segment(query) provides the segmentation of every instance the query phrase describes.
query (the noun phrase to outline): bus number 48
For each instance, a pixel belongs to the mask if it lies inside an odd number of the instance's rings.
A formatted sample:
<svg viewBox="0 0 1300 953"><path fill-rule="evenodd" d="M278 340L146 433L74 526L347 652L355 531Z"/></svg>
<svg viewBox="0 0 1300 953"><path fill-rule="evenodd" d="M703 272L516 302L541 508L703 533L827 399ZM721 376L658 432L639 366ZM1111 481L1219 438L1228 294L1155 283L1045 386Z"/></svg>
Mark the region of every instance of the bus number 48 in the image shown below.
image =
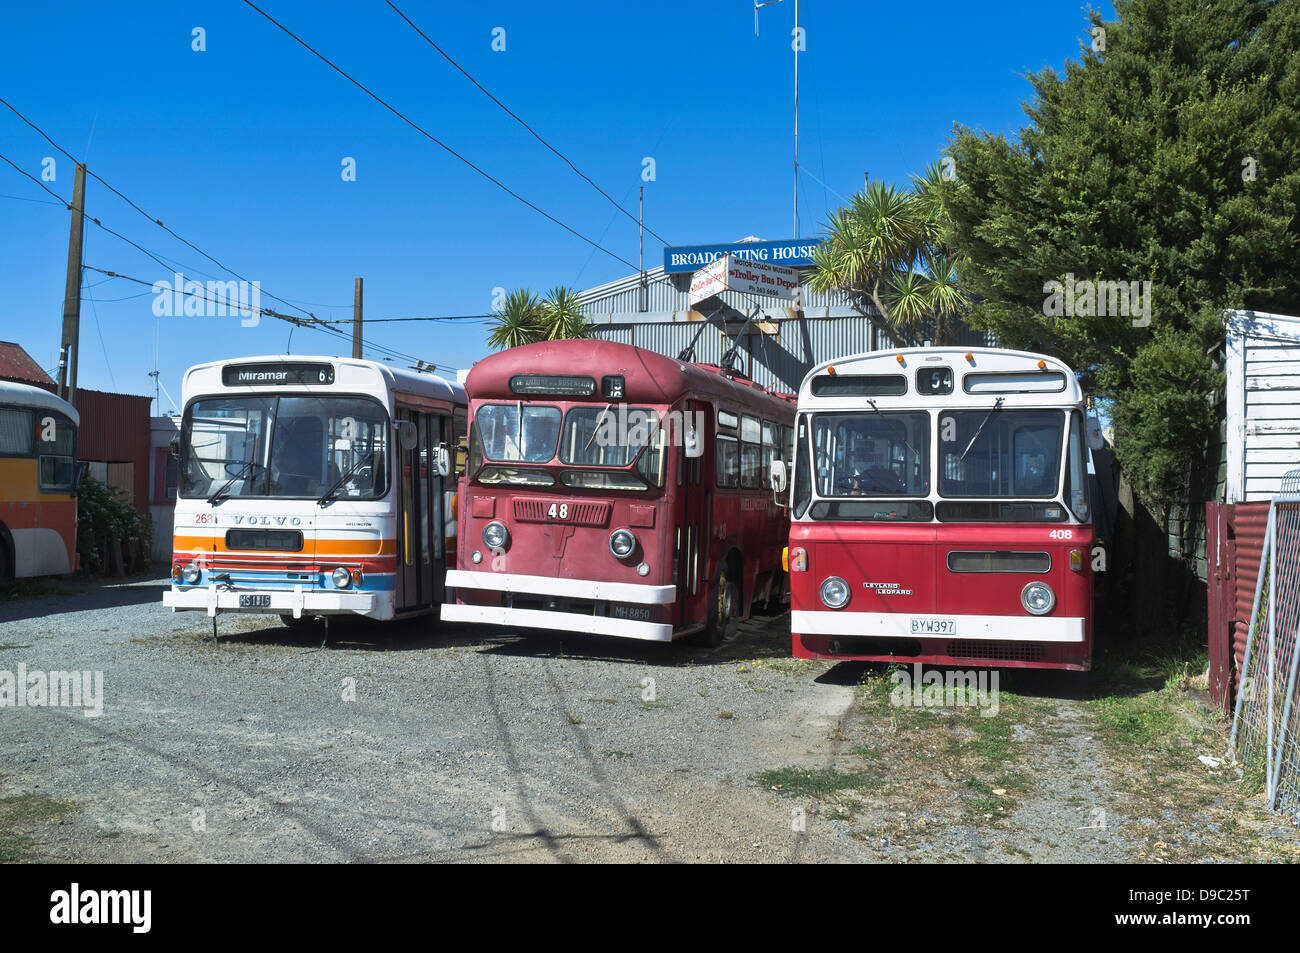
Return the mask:
<svg viewBox="0 0 1300 953"><path fill-rule="evenodd" d="M568 518L568 513L569 507L567 503L552 503L547 512L548 519L557 519L564 520Z"/></svg>

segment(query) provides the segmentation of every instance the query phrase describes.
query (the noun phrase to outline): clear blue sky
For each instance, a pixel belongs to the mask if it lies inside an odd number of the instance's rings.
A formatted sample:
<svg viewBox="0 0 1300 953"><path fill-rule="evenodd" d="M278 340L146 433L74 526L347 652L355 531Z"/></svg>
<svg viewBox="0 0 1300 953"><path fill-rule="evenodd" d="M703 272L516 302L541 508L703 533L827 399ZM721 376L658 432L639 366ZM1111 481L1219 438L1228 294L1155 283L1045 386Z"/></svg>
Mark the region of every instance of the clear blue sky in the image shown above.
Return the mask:
<svg viewBox="0 0 1300 953"><path fill-rule="evenodd" d="M288 311L266 294L293 300L322 318L350 318L354 276L364 276L366 317L484 314L496 288L591 287L631 272L502 192L360 92L239 0L203 4L141 0L128 4L9 5L0 37L0 92L63 147L169 227L263 288L263 305ZM754 37L752 2L436 4L404 0L397 5L480 81L634 214L643 156L655 158L657 180L646 183L646 224L676 245L792 237L792 0L764 8ZM922 4L801 0L808 50L801 56L800 233L815 236L838 198L861 187L864 175L899 183L937 157L954 122L1012 134L1024 124L1025 74L1078 56L1087 23L1079 0L1027 0L992 5L936 0ZM537 205L630 262L637 260L637 227L479 92L379 0L343 3L261 0L257 4L446 143ZM86 272L79 386L151 395L155 360L165 387L178 402L183 369L201 361L286 350L291 326L270 318L244 329L236 318L154 317L149 289ZM57 363L70 215L30 181L0 162L0 338L17 340L48 370ZM467 367L487 350L479 322L376 324L373 340L448 368ZM229 278L90 179L86 212L162 257L180 262L188 279ZM0 107L0 152L39 178L46 155L58 158L53 191L70 198L74 167L10 112ZM152 281L171 275L137 250L88 223L85 263ZM337 353L348 346L314 330L296 329L293 353ZM646 267L662 264L662 244L646 234ZM342 158L356 158L357 181L342 181ZM206 30L206 52L191 50L193 28ZM490 48L496 27L505 29L505 52Z"/></svg>

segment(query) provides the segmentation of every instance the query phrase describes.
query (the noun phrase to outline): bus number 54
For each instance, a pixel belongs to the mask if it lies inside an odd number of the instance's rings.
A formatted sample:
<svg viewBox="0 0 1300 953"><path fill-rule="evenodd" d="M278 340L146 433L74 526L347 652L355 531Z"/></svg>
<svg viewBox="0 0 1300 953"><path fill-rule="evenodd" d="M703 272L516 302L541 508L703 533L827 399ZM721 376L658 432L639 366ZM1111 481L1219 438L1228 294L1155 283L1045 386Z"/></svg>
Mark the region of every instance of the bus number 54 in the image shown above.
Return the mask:
<svg viewBox="0 0 1300 953"><path fill-rule="evenodd" d="M566 520L568 516L569 507L567 503L552 503L547 511L547 518L554 519Z"/></svg>

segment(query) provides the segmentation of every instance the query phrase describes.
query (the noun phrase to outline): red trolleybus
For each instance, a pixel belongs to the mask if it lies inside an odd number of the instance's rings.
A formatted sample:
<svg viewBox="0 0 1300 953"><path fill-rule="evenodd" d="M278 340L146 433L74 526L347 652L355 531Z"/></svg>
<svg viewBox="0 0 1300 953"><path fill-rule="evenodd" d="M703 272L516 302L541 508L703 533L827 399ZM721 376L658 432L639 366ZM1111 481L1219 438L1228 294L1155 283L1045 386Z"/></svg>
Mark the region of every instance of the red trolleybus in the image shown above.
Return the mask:
<svg viewBox="0 0 1300 953"><path fill-rule="evenodd" d="M454 562L454 507L451 460L467 414L463 387L437 377L363 360L296 356L256 357L203 364L188 369L183 382L184 414L179 443L180 486L175 513L172 583L163 603L179 612L278 614L289 626L345 613L383 620L435 610L444 597L444 564Z"/></svg>
<svg viewBox="0 0 1300 953"><path fill-rule="evenodd" d="M602 340L563 340L511 348L477 363L466 380L471 416L467 471L461 478L459 567L447 576L456 598L442 606L442 619L665 641L689 635L706 644L720 643L756 601L781 602L786 589L781 557L787 523L772 487L784 489L794 398L777 396L724 368L678 360L625 344Z"/></svg>
<svg viewBox="0 0 1300 953"><path fill-rule="evenodd" d="M805 378L799 396L789 547L793 650L795 657L920 662L933 664L1089 670L1091 663L1093 596L1091 554L1094 538L1088 503L1083 397L1071 368L1048 356L1001 349L911 348L850 357L820 365Z"/></svg>
<svg viewBox="0 0 1300 953"><path fill-rule="evenodd" d="M72 405L43 389L26 384L0 381L0 583L7 579L70 573L78 568L76 546L77 524L77 493L81 470L76 461L76 437L80 417Z"/></svg>

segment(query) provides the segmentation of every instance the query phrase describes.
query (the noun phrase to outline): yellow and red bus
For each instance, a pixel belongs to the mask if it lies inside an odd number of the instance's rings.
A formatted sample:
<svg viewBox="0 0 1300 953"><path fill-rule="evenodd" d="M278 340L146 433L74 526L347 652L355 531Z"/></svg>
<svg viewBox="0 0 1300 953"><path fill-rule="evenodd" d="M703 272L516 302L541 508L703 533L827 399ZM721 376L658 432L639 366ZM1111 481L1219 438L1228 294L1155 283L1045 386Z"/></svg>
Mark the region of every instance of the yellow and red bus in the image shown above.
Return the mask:
<svg viewBox="0 0 1300 953"><path fill-rule="evenodd" d="M72 405L47 391L31 385L0 381L0 580L69 573L76 570L77 492L80 470L76 462L76 440L80 417Z"/></svg>

